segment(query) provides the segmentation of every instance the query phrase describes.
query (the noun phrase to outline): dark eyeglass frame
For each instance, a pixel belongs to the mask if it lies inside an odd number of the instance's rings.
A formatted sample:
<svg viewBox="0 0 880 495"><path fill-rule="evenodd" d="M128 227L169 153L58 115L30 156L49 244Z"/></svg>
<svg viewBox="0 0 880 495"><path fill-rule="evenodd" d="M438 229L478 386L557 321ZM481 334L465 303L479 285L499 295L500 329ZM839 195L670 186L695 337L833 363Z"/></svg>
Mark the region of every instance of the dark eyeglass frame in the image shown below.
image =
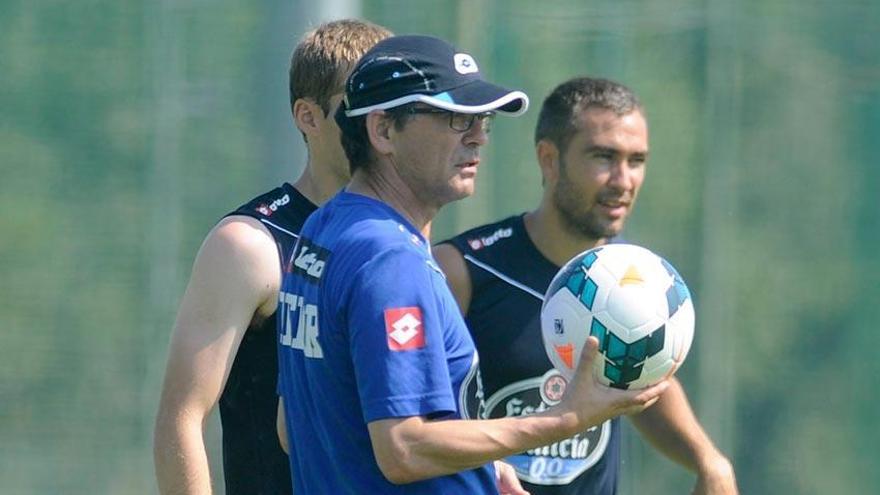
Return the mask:
<svg viewBox="0 0 880 495"><path fill-rule="evenodd" d="M472 128L475 121L479 120L483 131L488 134L491 130L491 125L496 113L491 111L471 114L455 112L443 109L431 107L410 107L405 110L405 113L413 115L420 114L449 114L449 127L453 130L457 132L463 133L468 131Z"/></svg>

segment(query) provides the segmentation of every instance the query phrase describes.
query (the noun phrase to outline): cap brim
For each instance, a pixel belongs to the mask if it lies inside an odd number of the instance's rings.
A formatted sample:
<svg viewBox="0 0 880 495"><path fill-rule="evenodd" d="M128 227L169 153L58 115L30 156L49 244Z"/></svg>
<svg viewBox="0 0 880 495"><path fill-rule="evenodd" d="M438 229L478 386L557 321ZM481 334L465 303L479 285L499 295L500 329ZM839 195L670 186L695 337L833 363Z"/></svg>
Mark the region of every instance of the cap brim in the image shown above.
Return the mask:
<svg viewBox="0 0 880 495"><path fill-rule="evenodd" d="M459 113L480 113L493 111L511 116L519 116L527 111L529 103L528 96L521 91L513 91L479 79L458 87L435 95L421 94L411 94L382 103L345 111L346 116L351 117L366 114L373 110L385 110L413 102L422 102L432 106Z"/></svg>
<svg viewBox="0 0 880 495"><path fill-rule="evenodd" d="M520 91L513 91L482 80L476 80L459 87L436 95L428 96L429 100L421 100L441 108L461 113L480 113L490 111L494 111L512 116L517 116L527 112L529 101L527 95Z"/></svg>

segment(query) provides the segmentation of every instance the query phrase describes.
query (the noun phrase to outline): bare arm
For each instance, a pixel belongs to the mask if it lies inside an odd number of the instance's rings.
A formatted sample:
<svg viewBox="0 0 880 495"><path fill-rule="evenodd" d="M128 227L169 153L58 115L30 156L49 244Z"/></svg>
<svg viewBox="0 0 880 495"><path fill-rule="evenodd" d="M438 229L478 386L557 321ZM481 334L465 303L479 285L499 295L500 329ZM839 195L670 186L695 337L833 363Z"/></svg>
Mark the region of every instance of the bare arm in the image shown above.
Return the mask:
<svg viewBox="0 0 880 495"><path fill-rule="evenodd" d="M697 420L689 404L683 388L676 379L672 378L668 389L652 407L629 417L643 436L658 450L671 459L698 475L698 479L695 494L730 495L738 493L732 465L714 445Z"/></svg>
<svg viewBox="0 0 880 495"><path fill-rule="evenodd" d="M393 483L407 483L473 468L503 457L564 439L617 415L638 412L651 405L668 386L666 381L648 389L636 391L623 391L601 386L592 375L592 362L597 353L598 341L591 336L586 344L577 372L560 404L546 411L534 415L486 420L449 420L431 421L421 417L393 418L371 422L368 426L374 453L383 475Z"/></svg>
<svg viewBox="0 0 880 495"><path fill-rule="evenodd" d="M289 455L289 447L287 433L285 413L283 397L279 397L276 422L276 427L278 439L282 449L285 453Z"/></svg>
<svg viewBox="0 0 880 495"><path fill-rule="evenodd" d="M466 315L471 301L472 293L472 285L469 273L466 265L466 261L460 251L451 244L445 243L432 247L432 254L445 274L447 283L460 308L462 315Z"/></svg>
<svg viewBox="0 0 880 495"><path fill-rule="evenodd" d="M277 249L271 236L257 220L238 216L222 220L206 238L195 260L191 278L181 303L171 339L169 354L154 434L154 459L159 488L162 494L211 493L210 477L203 433L204 423L220 397L243 335L254 318L268 316L274 311L280 279Z"/></svg>

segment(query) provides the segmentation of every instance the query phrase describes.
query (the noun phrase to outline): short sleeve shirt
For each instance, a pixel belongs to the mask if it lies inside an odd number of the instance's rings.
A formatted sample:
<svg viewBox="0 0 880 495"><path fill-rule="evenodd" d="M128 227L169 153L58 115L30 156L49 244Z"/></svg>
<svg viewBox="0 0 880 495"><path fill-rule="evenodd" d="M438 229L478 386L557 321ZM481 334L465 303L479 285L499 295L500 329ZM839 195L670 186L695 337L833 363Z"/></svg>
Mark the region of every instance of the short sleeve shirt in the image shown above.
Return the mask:
<svg viewBox="0 0 880 495"><path fill-rule="evenodd" d="M478 365L475 348L444 277L430 253L430 247L419 231L387 204L343 191L310 217L289 260L285 264L280 298L281 324L279 328L279 389L284 399L291 450L290 459L296 493L497 493L491 465L411 484L393 485L381 475L372 450L367 424L381 419L420 416L436 419L462 419L462 383L475 374Z"/></svg>

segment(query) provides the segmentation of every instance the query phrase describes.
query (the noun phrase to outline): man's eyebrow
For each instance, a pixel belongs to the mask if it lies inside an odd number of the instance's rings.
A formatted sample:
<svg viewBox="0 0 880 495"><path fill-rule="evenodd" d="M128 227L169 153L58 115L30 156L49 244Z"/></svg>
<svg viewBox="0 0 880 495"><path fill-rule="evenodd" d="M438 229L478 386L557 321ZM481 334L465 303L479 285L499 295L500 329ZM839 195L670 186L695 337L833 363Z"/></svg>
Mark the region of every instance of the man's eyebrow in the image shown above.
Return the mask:
<svg viewBox="0 0 880 495"><path fill-rule="evenodd" d="M608 154L616 156L623 153L618 149L610 147L598 145L591 145L586 148L586 153ZM630 157L639 159L646 160L649 154L648 150L644 151L634 152L630 154Z"/></svg>
<svg viewBox="0 0 880 495"><path fill-rule="evenodd" d="M602 153L615 154L619 154L619 150L609 147L598 145L591 145L586 148L586 152L593 153Z"/></svg>

